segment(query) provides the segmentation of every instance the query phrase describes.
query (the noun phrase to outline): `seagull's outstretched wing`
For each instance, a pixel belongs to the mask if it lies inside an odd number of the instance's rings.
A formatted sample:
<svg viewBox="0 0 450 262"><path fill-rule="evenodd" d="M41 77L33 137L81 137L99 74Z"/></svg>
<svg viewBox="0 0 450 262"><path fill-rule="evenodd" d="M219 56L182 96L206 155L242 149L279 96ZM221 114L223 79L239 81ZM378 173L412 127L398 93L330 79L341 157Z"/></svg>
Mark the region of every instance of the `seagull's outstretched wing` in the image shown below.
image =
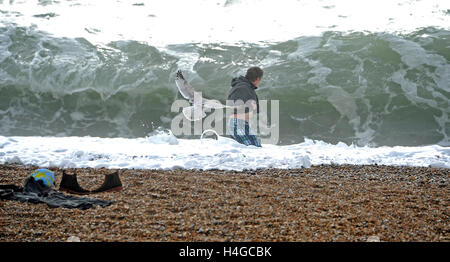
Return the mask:
<svg viewBox="0 0 450 262"><path fill-rule="evenodd" d="M192 105L194 106L185 107L182 111L184 115L186 118L187 119L191 121L197 121L205 117L206 115L205 111L204 113L204 108L200 107L197 105Z"/></svg>
<svg viewBox="0 0 450 262"><path fill-rule="evenodd" d="M220 101L212 99L207 99L202 97L198 97L196 101L194 101L194 94L195 90L185 79L180 69L176 75L176 79L175 81L178 88L183 97L189 100L190 103L195 104L188 107L183 108L183 113L188 120L195 121L199 120L206 116L205 111L208 109L236 108L239 108L243 106L231 106L223 105Z"/></svg>
<svg viewBox="0 0 450 262"><path fill-rule="evenodd" d="M195 91L191 85L187 82L182 74L181 70L179 70L176 75L176 84L180 92L183 96L185 98L189 100L189 102L193 103L194 99L194 91Z"/></svg>
<svg viewBox="0 0 450 262"><path fill-rule="evenodd" d="M224 105L219 101L218 100L214 100L203 98L202 101L203 106L206 108L216 109L220 109L228 107L229 106Z"/></svg>

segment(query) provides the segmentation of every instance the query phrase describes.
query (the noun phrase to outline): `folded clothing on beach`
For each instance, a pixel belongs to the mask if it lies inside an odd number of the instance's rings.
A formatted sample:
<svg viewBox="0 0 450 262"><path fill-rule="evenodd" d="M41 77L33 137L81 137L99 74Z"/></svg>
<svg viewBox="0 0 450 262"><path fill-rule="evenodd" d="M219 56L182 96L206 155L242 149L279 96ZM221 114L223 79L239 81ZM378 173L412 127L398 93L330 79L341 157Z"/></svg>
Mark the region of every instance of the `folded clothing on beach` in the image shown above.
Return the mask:
<svg viewBox="0 0 450 262"><path fill-rule="evenodd" d="M24 187L22 188L15 185L0 185L0 199L14 200L16 201L34 203L45 203L52 208L60 207L69 208L75 208L83 210L91 208L97 205L103 207L111 205L113 201L84 198L66 195L62 193L55 191L44 185L41 181L37 181L31 176L25 180Z"/></svg>

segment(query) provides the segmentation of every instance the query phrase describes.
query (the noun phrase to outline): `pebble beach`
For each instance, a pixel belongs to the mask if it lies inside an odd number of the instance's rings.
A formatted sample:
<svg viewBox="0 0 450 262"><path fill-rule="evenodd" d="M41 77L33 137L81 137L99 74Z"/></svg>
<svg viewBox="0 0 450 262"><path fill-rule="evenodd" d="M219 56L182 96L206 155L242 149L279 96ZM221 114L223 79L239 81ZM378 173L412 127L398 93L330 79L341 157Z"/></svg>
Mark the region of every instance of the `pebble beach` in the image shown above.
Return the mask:
<svg viewBox="0 0 450 262"><path fill-rule="evenodd" d="M449 204L449 183L450 170L444 168L338 165L323 165L299 169L264 169L252 171L190 170L181 169L169 170L120 170L120 176L123 186L123 191L92 194L83 197L115 201L111 206L97 207L85 210L49 207L45 204L22 203L17 201L0 200L0 242L62 242L69 241L94 242L113 241L117 242L142 241L157 242L192 241L200 242L219 241L255 241L274 242L278 241L321 242L406 242L446 242L450 241ZM64 169L70 173L77 173L79 185L90 190L102 185L105 175L116 170L83 168L73 169ZM22 186L24 181L37 167L14 165L0 165L0 184L13 184ZM63 169L51 168L56 173L54 190L58 190Z"/></svg>

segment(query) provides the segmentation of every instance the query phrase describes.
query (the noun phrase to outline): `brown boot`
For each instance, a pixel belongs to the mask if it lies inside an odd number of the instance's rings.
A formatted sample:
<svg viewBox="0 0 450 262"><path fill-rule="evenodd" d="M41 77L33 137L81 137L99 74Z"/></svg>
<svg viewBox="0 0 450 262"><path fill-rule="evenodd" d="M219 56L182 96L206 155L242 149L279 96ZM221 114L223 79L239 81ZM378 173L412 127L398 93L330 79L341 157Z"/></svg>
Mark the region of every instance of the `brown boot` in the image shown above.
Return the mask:
<svg viewBox="0 0 450 262"><path fill-rule="evenodd" d="M90 192L94 193L105 192L114 191L118 192L122 190L123 189L122 184L120 180L118 171L115 172L111 174L105 175L105 179L102 185L98 188Z"/></svg>
<svg viewBox="0 0 450 262"><path fill-rule="evenodd" d="M91 191L83 189L78 183L76 173L72 175L66 174L64 170L63 171L63 175L59 188L60 191L65 191L70 193L84 195L82 194L87 194L91 193Z"/></svg>

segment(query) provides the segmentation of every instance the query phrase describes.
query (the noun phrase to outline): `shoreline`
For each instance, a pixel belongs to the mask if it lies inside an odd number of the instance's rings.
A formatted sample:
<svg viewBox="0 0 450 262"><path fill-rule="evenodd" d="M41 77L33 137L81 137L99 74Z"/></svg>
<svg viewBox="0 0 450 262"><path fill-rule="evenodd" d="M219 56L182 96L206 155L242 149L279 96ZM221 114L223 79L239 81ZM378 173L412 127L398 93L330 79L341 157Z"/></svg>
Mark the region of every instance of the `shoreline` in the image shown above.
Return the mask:
<svg viewBox="0 0 450 262"><path fill-rule="evenodd" d="M65 241L72 236L76 236L83 242L116 241L120 242L135 241L156 241L160 242L197 241L203 242L216 241L248 242L255 241L273 242L277 241L322 242L337 241L364 242L372 239L390 242L419 241L446 242L450 241L449 209L449 187L450 169L442 168L366 165L322 165L299 169L264 169L241 171L208 170L204 171L179 169L165 170L122 169L119 174L124 188L119 192L107 192L81 196L114 201L112 205L104 208L98 207L85 210L58 208L50 208L45 204L35 204L4 200L0 200L0 215L2 219L0 234L0 242L19 241ZM78 182L83 188L91 190L103 183L104 176L116 170L87 168L66 168L69 173L77 172ZM0 184L14 184L20 186L37 166L0 165ZM55 171L55 191L59 188L62 172L61 168L49 168Z"/></svg>

